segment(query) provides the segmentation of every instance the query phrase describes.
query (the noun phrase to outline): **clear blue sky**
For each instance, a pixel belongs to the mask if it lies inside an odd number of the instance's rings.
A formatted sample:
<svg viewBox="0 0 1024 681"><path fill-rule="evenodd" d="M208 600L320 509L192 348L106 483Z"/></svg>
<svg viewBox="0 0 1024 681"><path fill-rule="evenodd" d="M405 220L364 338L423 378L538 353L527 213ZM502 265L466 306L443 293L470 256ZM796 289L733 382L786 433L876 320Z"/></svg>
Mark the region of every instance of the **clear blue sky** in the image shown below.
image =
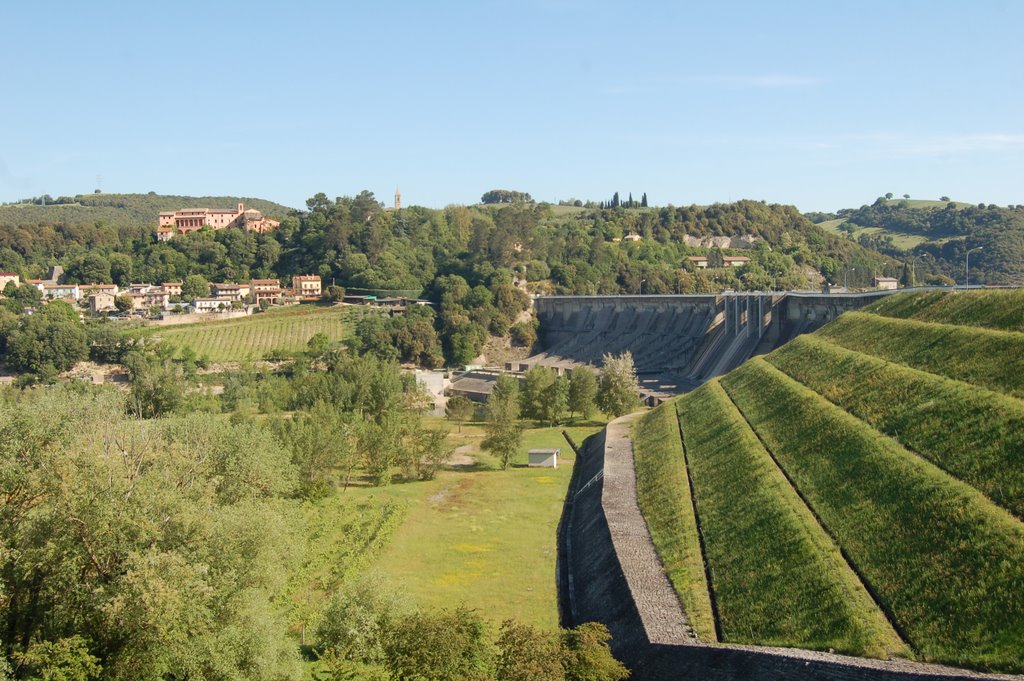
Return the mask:
<svg viewBox="0 0 1024 681"><path fill-rule="evenodd" d="M472 203L492 187L529 191L537 200L596 199L646 191L653 205L684 204L755 198L817 210L861 205L886 192L1002 204L1024 201L1024 1L765 2L590 2L563 0L392 2L57 2L14 0L0 4L2 83L0 87L0 202L47 193L55 196L91 192L100 173L104 191L258 196L298 207L319 190L333 197L368 189L387 202L398 185L405 204Z"/></svg>

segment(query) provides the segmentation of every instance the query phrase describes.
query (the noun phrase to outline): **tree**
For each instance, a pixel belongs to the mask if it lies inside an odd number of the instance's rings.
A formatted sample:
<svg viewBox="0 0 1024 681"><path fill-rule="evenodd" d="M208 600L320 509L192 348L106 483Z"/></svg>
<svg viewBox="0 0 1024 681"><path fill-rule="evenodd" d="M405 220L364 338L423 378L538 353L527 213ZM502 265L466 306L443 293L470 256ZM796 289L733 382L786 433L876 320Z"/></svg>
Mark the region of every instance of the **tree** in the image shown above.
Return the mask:
<svg viewBox="0 0 1024 681"><path fill-rule="evenodd" d="M530 626L511 620L505 620L502 624L497 642L498 654L496 662L496 681L564 681L566 677L563 665L563 656L561 644L558 634L540 631Z"/></svg>
<svg viewBox="0 0 1024 681"><path fill-rule="evenodd" d="M910 195L907 193L906 192L903 196L904 199L910 199Z"/></svg>
<svg viewBox="0 0 1024 681"><path fill-rule="evenodd" d="M88 353L86 332L73 308L63 301L52 301L35 314L24 319L20 328L8 336L7 362L13 368L41 380L49 380L57 373L66 371L79 361L84 360Z"/></svg>
<svg viewBox="0 0 1024 681"><path fill-rule="evenodd" d="M453 611L443 610L437 613L418 612L397 622L385 644L386 663L395 681L484 681L491 677L492 662L489 642L486 637L486 625L478 613L465 607L459 607Z"/></svg>
<svg viewBox="0 0 1024 681"><path fill-rule="evenodd" d="M894 194L892 192L888 192L884 195L885 197L885 199L890 200L893 198Z"/></svg>
<svg viewBox="0 0 1024 681"><path fill-rule="evenodd" d="M122 294L115 297L114 304L117 311L123 314L132 311L134 306L132 297L127 294Z"/></svg>
<svg viewBox="0 0 1024 681"><path fill-rule="evenodd" d="M128 371L131 384L129 403L132 413L141 418L151 418L169 414L179 407L184 399L186 388L182 367L175 364L165 351L163 356L150 350L136 349L126 354L124 364Z"/></svg>
<svg viewBox="0 0 1024 681"><path fill-rule="evenodd" d="M566 382L558 376L554 369L538 365L531 368L525 374L520 401L522 414L526 417L552 425L562 418L566 409L568 386Z"/></svg>
<svg viewBox="0 0 1024 681"><path fill-rule="evenodd" d="M450 459L454 448L449 444L446 430L419 428L414 431L406 444L412 452L415 459L414 463L417 477L422 480L431 480L436 476L436 472Z"/></svg>
<svg viewBox="0 0 1024 681"><path fill-rule="evenodd" d="M721 248L715 247L709 251L707 268L720 268L724 266L724 254Z"/></svg>
<svg viewBox="0 0 1024 681"><path fill-rule="evenodd" d="M481 203L486 204L509 203L532 203L533 200L529 193L500 189L494 189L483 194L481 198Z"/></svg>
<svg viewBox="0 0 1024 681"><path fill-rule="evenodd" d="M636 409L639 405L639 386L631 353L627 351L618 356L604 355L599 391L597 399L598 406L605 412L615 417L622 416Z"/></svg>
<svg viewBox="0 0 1024 681"><path fill-rule="evenodd" d="M941 198L940 196L940 201L947 202L948 202L951 200L949 196L942 196Z"/></svg>
<svg viewBox="0 0 1024 681"><path fill-rule="evenodd" d="M311 336L307 342L307 353L312 357L319 357L325 354L329 348L330 342L329 338L325 332L320 331Z"/></svg>
<svg viewBox="0 0 1024 681"><path fill-rule="evenodd" d="M565 675L566 681L620 681L629 677L629 671L623 664L614 658L608 645L611 637L605 625L595 622L589 622L572 629L563 631L562 636Z"/></svg>
<svg viewBox="0 0 1024 681"><path fill-rule="evenodd" d="M594 372L588 367L576 367L569 376L568 387L567 405L571 416L578 413L585 419L589 419L596 407L596 400L598 392L598 379Z"/></svg>
<svg viewBox="0 0 1024 681"><path fill-rule="evenodd" d="M448 399L445 410L447 419L457 422L460 433L462 423L472 418L475 410L475 404L468 398L461 395L455 395Z"/></svg>
<svg viewBox="0 0 1024 681"><path fill-rule="evenodd" d="M36 308L41 304L42 298L42 292L34 286L26 283L17 287L12 293L8 293L9 285L5 289L3 305L16 314L22 314L26 308Z"/></svg>
<svg viewBox="0 0 1024 681"><path fill-rule="evenodd" d="M901 286L905 287L913 287L915 284L911 269L908 263L904 262L900 282Z"/></svg>
<svg viewBox="0 0 1024 681"><path fill-rule="evenodd" d="M641 207L646 208L648 207L648 201L647 196L645 191L642 195L641 202Z"/></svg>
<svg viewBox="0 0 1024 681"><path fill-rule="evenodd" d="M197 298L210 296L210 285L208 280L205 276L198 274L188 275L182 285L182 298L189 301L193 301Z"/></svg>
<svg viewBox="0 0 1024 681"><path fill-rule="evenodd" d="M481 444L484 449L489 451L499 458L503 469L507 469L521 442L522 428L518 421L519 415L518 382L512 375L503 374L498 377L495 386L487 400L487 413L486 436Z"/></svg>

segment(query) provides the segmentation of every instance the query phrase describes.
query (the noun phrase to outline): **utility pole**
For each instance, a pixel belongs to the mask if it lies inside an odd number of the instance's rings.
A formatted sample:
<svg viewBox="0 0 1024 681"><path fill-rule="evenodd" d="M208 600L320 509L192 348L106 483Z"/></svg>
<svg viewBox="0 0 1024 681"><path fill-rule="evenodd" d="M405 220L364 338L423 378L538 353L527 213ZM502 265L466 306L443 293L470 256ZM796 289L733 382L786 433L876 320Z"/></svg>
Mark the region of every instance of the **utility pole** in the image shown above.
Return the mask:
<svg viewBox="0 0 1024 681"><path fill-rule="evenodd" d="M912 284L915 288L917 286L916 275L916 262L918 258L927 257L931 257L930 253L923 253L917 255L912 258L911 267L911 274Z"/></svg>
<svg viewBox="0 0 1024 681"><path fill-rule="evenodd" d="M969 257L972 252L980 251L984 248L980 246L968 250L965 257L965 288L969 288L970 285L969 280Z"/></svg>

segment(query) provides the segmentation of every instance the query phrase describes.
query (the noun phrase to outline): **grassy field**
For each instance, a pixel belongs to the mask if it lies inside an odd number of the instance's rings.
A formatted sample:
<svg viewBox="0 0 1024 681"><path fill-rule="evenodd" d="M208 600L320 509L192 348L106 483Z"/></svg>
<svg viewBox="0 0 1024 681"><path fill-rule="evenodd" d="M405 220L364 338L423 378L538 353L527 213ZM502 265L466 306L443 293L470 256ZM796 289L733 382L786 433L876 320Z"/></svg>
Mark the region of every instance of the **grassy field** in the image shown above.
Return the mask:
<svg viewBox="0 0 1024 681"><path fill-rule="evenodd" d="M655 409L637 422L634 431L634 448L638 501L666 571L681 601L689 623L700 640L710 642L718 641L697 526L693 510L683 450L673 405L664 405Z"/></svg>
<svg viewBox="0 0 1024 681"><path fill-rule="evenodd" d="M957 480L756 357L721 381L744 415L894 617L922 659L989 669L1020 670L1024 668L1024 525L968 485Z"/></svg>
<svg viewBox="0 0 1024 681"><path fill-rule="evenodd" d="M1024 518L1024 401L842 348L815 336L802 336L767 357L770 363L847 411L971 485L1020 518Z"/></svg>
<svg viewBox="0 0 1024 681"><path fill-rule="evenodd" d="M145 327L137 334L175 345L179 348L191 347L198 356L214 361L236 361L261 359L273 350L291 353L304 350L309 339L318 332L324 332L333 343L342 340L351 335L355 313L351 307L304 304L290 307L275 308L262 313L240 318L191 324Z"/></svg>
<svg viewBox="0 0 1024 681"><path fill-rule="evenodd" d="M417 605L428 608L452 607L461 603L476 609L495 625L511 617L550 630L559 626L555 580L556 530L575 458L557 427L526 430L520 454L508 471L495 470L493 459L477 449L483 432L478 424L469 424L453 435L455 443L463 445L478 463L463 470L442 473L436 481L397 486L420 489L410 500L407 518L370 570L383 576ZM534 447L561 447L563 456L557 469L525 469L526 451ZM577 443L601 428L601 423L566 428Z"/></svg>
<svg viewBox="0 0 1024 681"><path fill-rule="evenodd" d="M975 326L1007 331L1024 332L1024 290L992 290L988 291L962 291L952 295L939 291L935 292L889 296L871 304L865 311L890 317L968 326Z"/></svg>
<svg viewBox="0 0 1024 681"><path fill-rule="evenodd" d="M718 383L714 381L677 402L694 487L718 608L720 626L725 640L827 650L884 658L909 652L817 521L787 481Z"/></svg>
<svg viewBox="0 0 1024 681"><path fill-rule="evenodd" d="M971 327L883 317L865 312L847 312L817 332L821 336L845 348L869 354L894 362L1018 397L1024 397L1024 334Z"/></svg>

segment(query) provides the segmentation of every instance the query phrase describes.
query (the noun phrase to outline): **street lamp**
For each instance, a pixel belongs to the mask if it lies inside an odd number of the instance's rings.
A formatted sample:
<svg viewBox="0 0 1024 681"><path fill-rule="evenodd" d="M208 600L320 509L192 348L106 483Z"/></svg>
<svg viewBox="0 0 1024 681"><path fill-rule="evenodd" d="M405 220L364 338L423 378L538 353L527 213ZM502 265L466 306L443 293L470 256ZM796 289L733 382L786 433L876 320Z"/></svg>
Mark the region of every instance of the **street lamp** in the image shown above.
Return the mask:
<svg viewBox="0 0 1024 681"><path fill-rule="evenodd" d="M916 255L912 258L911 267L911 279L913 286L917 287L916 276L916 262L918 258L927 257L931 257L931 253L924 253Z"/></svg>
<svg viewBox="0 0 1024 681"><path fill-rule="evenodd" d="M847 292L849 291L848 286L848 276L850 272L855 272L857 268L849 268L844 274L844 288Z"/></svg>
<svg viewBox="0 0 1024 681"><path fill-rule="evenodd" d="M983 250L983 247L979 246L968 250L965 257L965 288L969 288L969 257L972 252L979 251Z"/></svg>
<svg viewBox="0 0 1024 681"><path fill-rule="evenodd" d="M643 296L642 295L642 290L643 284L646 280L647 279L642 279L640 280L639 289L639 295Z"/></svg>

